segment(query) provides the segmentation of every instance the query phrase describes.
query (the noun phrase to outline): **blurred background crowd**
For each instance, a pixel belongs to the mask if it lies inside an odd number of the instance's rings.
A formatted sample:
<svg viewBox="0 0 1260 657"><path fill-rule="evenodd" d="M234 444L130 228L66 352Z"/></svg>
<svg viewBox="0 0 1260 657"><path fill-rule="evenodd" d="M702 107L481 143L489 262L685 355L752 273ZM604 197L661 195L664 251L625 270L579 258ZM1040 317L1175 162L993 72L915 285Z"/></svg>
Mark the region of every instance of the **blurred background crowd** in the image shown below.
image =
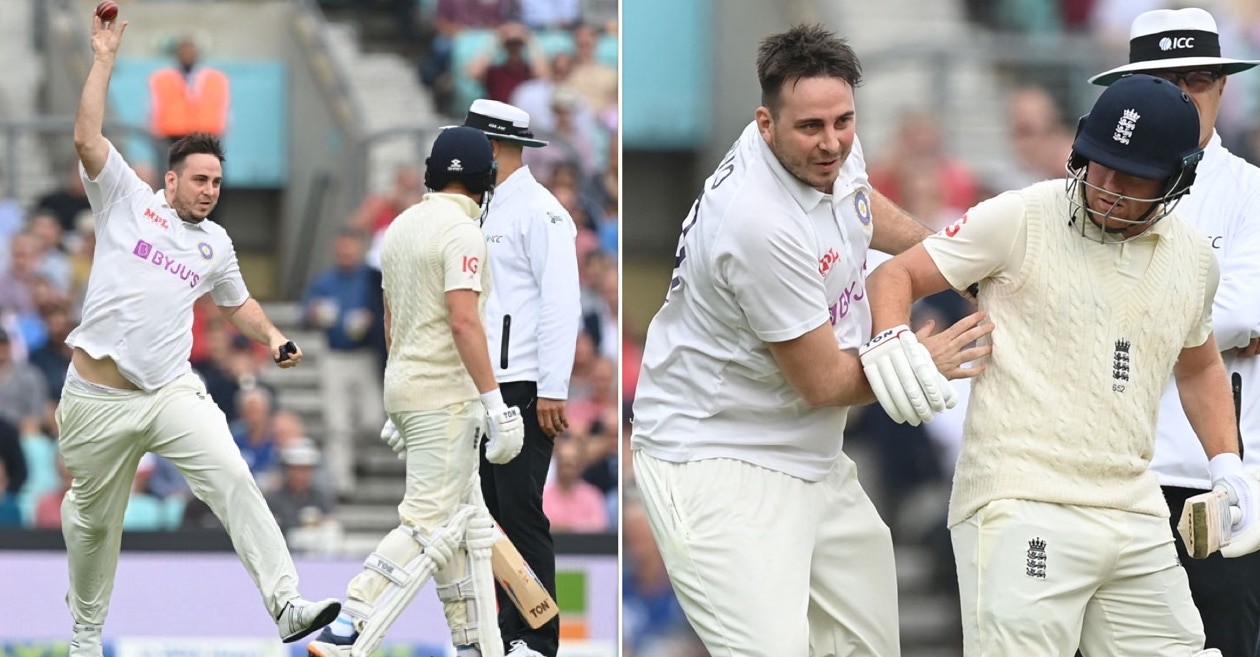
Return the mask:
<svg viewBox="0 0 1260 657"><path fill-rule="evenodd" d="M165 145L193 129L221 134L227 146L223 200L213 216L235 239L247 284L277 322L307 353L301 368L279 372L265 348L246 339L222 318L207 294L196 307L192 363L231 425L233 437L294 549L341 554L367 551L395 524L404 467L377 437L384 418L380 383L385 358L383 321L365 255L397 214L423 198L423 156L440 126L460 123L471 100L487 96L528 110L534 131L551 146L527 151L526 164L566 207L577 225L583 313L569 398L570 429L558 439L544 502L554 533L615 532L617 512L618 208L618 14L615 0L257 0L237 1L119 0L122 19L132 20L116 70L106 132L143 179L158 189ZM88 55L86 31L94 2L75 0L13 0L0 7L0 48L24 73L0 84L0 528L57 528L69 480L57 456L55 412L70 355L64 340L78 320L94 248L93 218L74 157L70 130ZM168 461L150 454L141 462L123 524L126 530L159 530L216 527L219 523Z"/></svg>
<svg viewBox="0 0 1260 657"><path fill-rule="evenodd" d="M955 221L971 206L996 194L1046 179L1061 178L1077 122L1102 90L1087 83L1087 77L1127 62L1130 23L1138 14L1153 9L1198 6L1212 11L1220 30L1223 51L1243 60L1260 58L1260 3L1244 0L956 0L926 3L898 0L875 3L796 2L770 8L754 2L701 2L682 12L666 1L649 0L625 6L624 162L626 205L623 406L629 415L639 367L641 338L667 287L680 227L702 182L753 115L759 97L754 66L757 41L800 20L819 20L851 42L863 64L863 85L857 89L857 131L863 145L871 184L920 220L939 230ZM955 571L945 514L969 385L955 381L964 403L927 424L915 428L891 422L877 405L853 409L845 435L845 451L858 463L861 480L892 531L897 553L903 653L907 657L942 657L962 654ZM627 424L623 429L625 586L623 655L630 657L700 657L706 654L691 633L674 598L634 485ZM1254 163L1260 163L1260 77L1230 77L1217 126L1226 148ZM917 304L914 323L932 320L941 328L970 313L972 305L954 293L942 293ZM874 251L867 263L868 271L887 257ZM658 53L652 61L637 55L646 50Z"/></svg>

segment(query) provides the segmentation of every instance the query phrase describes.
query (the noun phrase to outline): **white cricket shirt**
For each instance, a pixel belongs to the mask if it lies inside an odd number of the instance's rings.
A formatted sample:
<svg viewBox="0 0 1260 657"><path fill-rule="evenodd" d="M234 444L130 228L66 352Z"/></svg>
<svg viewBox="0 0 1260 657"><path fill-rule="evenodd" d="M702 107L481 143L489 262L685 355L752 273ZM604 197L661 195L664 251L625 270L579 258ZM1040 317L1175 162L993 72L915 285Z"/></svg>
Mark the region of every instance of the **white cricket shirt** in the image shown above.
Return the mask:
<svg viewBox="0 0 1260 657"><path fill-rule="evenodd" d="M390 311L390 347L384 380L384 407L390 413L437 410L478 397L478 392L457 350L452 334L445 292L466 289L478 292L479 315L483 318L490 281L489 268L485 266L486 247L478 222L482 213L479 205L463 194L429 193L418 203L400 214L385 231L381 246L382 284Z"/></svg>
<svg viewBox="0 0 1260 657"><path fill-rule="evenodd" d="M1219 135L1214 134L1206 148L1191 191L1176 208L1176 212L1207 237L1220 263L1220 282L1214 299L1213 328L1241 408L1240 428L1243 441L1244 465L1249 468L1260 467L1260 357L1239 358L1229 350L1246 346L1252 338L1260 336L1260 169L1227 151L1222 145ZM1182 408L1175 383L1170 384L1161 401L1155 453L1150 467L1158 474L1161 484L1206 490L1211 488L1205 453Z"/></svg>
<svg viewBox="0 0 1260 657"><path fill-rule="evenodd" d="M192 308L195 301L209 290L217 306L238 307L250 298L242 278L231 239L223 228L209 219L195 224L182 221L166 201L164 190L155 192L137 176L111 143L105 165L95 180L90 180L80 163L80 172L95 219L96 245L80 324L67 338L66 345L83 349L94 358L110 357L124 376L143 390L154 391L192 370L188 360L192 346Z"/></svg>
<svg viewBox="0 0 1260 657"><path fill-rule="evenodd" d="M534 179L528 167L521 167L496 187L482 228L495 281L486 306L487 341L496 378L500 383L529 381L537 383L539 398L567 399L581 317L576 247L576 228L569 214L552 194Z"/></svg>
<svg viewBox="0 0 1260 657"><path fill-rule="evenodd" d="M864 263L871 236L871 194L860 144L856 139L830 195L823 194L796 179L781 166L753 123L748 126L705 185L683 226L673 278L665 304L649 324L635 403L632 445L661 460L680 462L712 458L734 458L814 482L822 479L840 453L848 408L838 407L811 408L784 377L766 344L791 340L829 322L841 349L856 349L870 337L871 316L864 285Z"/></svg>

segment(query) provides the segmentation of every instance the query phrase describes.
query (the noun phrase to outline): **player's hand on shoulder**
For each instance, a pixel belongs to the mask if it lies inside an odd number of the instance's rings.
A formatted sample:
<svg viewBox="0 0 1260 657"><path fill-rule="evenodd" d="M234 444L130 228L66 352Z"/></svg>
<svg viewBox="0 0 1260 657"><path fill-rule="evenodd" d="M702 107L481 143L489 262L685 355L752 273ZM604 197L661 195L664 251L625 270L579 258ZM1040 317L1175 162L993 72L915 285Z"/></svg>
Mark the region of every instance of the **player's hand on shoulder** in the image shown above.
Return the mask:
<svg viewBox="0 0 1260 657"><path fill-rule="evenodd" d="M930 353L906 325L899 325L880 332L859 349L859 356L865 373L878 401L890 418L896 422L916 426L923 422L929 422L936 414L956 405L957 398L948 381L937 369Z"/></svg>
<svg viewBox="0 0 1260 657"><path fill-rule="evenodd" d="M488 425L487 430L486 459L492 463L499 464L507 463L517 456L523 447L524 433L523 419L519 408L515 406L508 406L487 412Z"/></svg>

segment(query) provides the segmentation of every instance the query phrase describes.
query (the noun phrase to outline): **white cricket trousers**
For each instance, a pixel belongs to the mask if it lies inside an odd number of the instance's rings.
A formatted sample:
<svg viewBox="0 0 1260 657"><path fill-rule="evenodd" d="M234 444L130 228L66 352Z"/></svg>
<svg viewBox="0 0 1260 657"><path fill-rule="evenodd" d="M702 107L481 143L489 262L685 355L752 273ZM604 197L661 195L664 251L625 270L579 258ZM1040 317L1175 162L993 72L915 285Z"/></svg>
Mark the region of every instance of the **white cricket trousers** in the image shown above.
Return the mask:
<svg viewBox="0 0 1260 657"><path fill-rule="evenodd" d="M711 459L682 463L666 462L637 449L633 454L636 479L654 535L681 607L713 657L896 657L900 655L895 570L890 532L859 484L854 463L843 454L822 481L810 482L734 459Z"/></svg>
<svg viewBox="0 0 1260 657"><path fill-rule="evenodd" d="M62 504L62 527L68 554L70 592L67 601L75 622L102 626L107 615L120 549L122 522L139 460L147 452L154 452L171 461L185 477L194 495L207 503L225 527L244 566L259 589L272 618L278 618L286 602L298 596L298 577L282 534L232 437L225 417L198 376L190 372L157 391L90 391L68 381L55 415L60 430L59 451L74 481Z"/></svg>
<svg viewBox="0 0 1260 657"><path fill-rule="evenodd" d="M1203 625L1192 599L1185 570L1179 564L1169 525L1165 518L1106 508L1065 505L1025 500L1005 499L991 502L951 529L959 579L965 657L1072 657L1079 646L1084 657L1191 657L1204 648Z"/></svg>
<svg viewBox="0 0 1260 657"><path fill-rule="evenodd" d="M389 415L403 436L406 446L406 487L403 499L398 508L401 524L423 530L426 535L446 525L462 504L475 504L488 514L481 496L478 474L480 440L486 417L483 404L478 400L451 405L443 410L395 413ZM396 564L408 564L421 553L420 546L414 539L395 530L383 538L376 551ZM375 570L365 569L349 582L347 597L373 605L380 596L389 580ZM460 579L466 571L466 550L459 550L448 565L433 578L440 586ZM453 629L468 623L463 606L446 605L447 618Z"/></svg>
<svg viewBox="0 0 1260 657"><path fill-rule="evenodd" d="M376 353L370 349L344 351L329 350L320 355L321 388L324 414L327 427L327 438L324 443L326 460L340 493L353 490L355 482L354 463L354 446L356 437L363 433L377 434L384 421L382 382Z"/></svg>

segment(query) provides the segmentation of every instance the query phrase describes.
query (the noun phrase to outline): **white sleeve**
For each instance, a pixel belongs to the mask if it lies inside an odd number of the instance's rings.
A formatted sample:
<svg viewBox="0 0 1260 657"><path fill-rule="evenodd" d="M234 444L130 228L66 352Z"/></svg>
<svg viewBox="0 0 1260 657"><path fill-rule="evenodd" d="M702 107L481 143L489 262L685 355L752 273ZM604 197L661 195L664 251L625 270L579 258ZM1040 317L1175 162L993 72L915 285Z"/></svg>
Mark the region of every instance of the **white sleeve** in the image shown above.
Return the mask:
<svg viewBox="0 0 1260 657"><path fill-rule="evenodd" d="M1024 197L1018 192L1008 192L974 206L956 222L924 240L923 244L939 271L954 289L963 290L984 279L991 278L1000 283L1008 283L1016 277L1023 263L1027 240L1027 226L1024 213Z"/></svg>
<svg viewBox="0 0 1260 657"><path fill-rule="evenodd" d="M829 317L824 284L818 270L816 249L807 244L798 225L780 217L754 216L730 216L714 261L717 279L724 284L736 301L754 334L764 342L781 342L797 338L827 322Z"/></svg>
<svg viewBox="0 0 1260 657"><path fill-rule="evenodd" d="M246 302L250 297L247 287L241 275L238 260L233 246L229 243L226 261L217 273L211 291L212 297L216 305L224 307L237 307Z"/></svg>
<svg viewBox="0 0 1260 657"><path fill-rule="evenodd" d="M1249 199L1242 204L1240 215L1230 226L1219 264L1220 280L1214 301L1213 324L1218 345L1222 351L1246 346L1253 338L1260 337L1260 302L1256 301L1260 293L1260 191L1253 188Z"/></svg>
<svg viewBox="0 0 1260 657"><path fill-rule="evenodd" d="M115 202L141 191L151 195L154 191L145 184L128 164L112 143L107 140L108 154L104 165L94 181L89 178L81 161L79 163L79 174L84 184L85 192L95 216L95 223L98 233L108 219L108 210Z"/></svg>
<svg viewBox="0 0 1260 657"><path fill-rule="evenodd" d="M531 208L531 216L524 218L524 241L535 281L540 291L540 304L537 328L539 378L537 384L539 397L551 399L567 399L581 317L580 296L576 249L576 225L557 202L554 207L542 206Z"/></svg>
<svg viewBox="0 0 1260 657"><path fill-rule="evenodd" d="M469 221L452 227L443 237L441 252L444 284L443 291L470 290L480 293L485 292L482 288L482 277L479 272L481 267L486 265L486 247L483 235L477 227Z"/></svg>

